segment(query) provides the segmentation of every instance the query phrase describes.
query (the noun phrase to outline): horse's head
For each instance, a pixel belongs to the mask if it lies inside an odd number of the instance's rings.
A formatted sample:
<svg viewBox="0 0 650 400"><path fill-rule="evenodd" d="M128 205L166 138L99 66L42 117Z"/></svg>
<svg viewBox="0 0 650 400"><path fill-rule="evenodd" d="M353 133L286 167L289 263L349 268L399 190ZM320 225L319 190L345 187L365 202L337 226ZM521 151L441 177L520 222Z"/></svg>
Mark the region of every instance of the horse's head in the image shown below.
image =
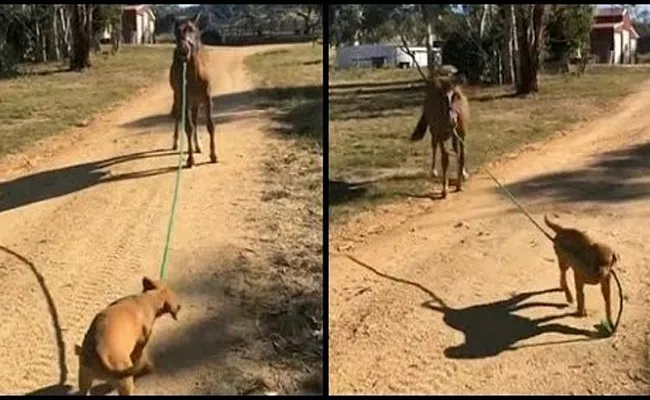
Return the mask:
<svg viewBox="0 0 650 400"><path fill-rule="evenodd" d="M193 53L197 50L200 45L200 36L198 26L199 15L193 20L189 19L185 20L177 20L175 26L175 30L176 46L175 51L178 57L183 61L188 61Z"/></svg>

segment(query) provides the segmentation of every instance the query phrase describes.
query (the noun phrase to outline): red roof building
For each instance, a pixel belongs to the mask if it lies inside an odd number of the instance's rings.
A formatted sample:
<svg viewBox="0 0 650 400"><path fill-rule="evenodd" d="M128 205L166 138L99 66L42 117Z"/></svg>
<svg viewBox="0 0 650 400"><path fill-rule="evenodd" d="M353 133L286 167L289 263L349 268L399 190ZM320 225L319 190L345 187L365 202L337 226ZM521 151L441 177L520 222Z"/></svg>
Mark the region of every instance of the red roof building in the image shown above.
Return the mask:
<svg viewBox="0 0 650 400"><path fill-rule="evenodd" d="M636 62L637 42L640 36L635 30L628 12L624 7L607 7L603 8L597 8L596 11L590 35L591 45L591 53L596 57L596 62L612 64L627 64Z"/></svg>

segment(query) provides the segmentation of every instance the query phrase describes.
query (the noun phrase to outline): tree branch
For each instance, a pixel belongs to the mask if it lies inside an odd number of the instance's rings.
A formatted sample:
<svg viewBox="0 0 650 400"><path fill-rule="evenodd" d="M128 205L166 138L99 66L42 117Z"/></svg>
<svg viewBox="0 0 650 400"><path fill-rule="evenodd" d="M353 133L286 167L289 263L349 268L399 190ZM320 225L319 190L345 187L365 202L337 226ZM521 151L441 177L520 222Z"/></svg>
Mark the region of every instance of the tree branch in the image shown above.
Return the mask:
<svg viewBox="0 0 650 400"><path fill-rule="evenodd" d="M426 76L423 72L416 58L414 53L410 50L405 38L402 32L400 32L399 35L402 42L403 46L399 46L413 61L419 73L424 81L427 83L428 79Z"/></svg>

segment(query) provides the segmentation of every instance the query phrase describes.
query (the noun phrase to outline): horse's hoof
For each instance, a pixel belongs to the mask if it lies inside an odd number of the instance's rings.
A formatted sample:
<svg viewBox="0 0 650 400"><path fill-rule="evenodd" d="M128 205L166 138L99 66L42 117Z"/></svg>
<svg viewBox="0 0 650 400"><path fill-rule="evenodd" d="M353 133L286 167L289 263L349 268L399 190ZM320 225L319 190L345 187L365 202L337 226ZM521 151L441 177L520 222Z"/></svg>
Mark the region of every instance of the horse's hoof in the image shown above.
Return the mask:
<svg viewBox="0 0 650 400"><path fill-rule="evenodd" d="M194 164L194 163L195 162L191 161L188 160L186 164L186 168L192 168Z"/></svg>
<svg viewBox="0 0 650 400"><path fill-rule="evenodd" d="M172 150L175 151L179 148L178 147L175 143L172 147Z"/></svg>
<svg viewBox="0 0 650 400"><path fill-rule="evenodd" d="M211 154L210 157L211 163L217 163L217 156L213 154Z"/></svg>
<svg viewBox="0 0 650 400"><path fill-rule="evenodd" d="M463 190L464 189L460 186L459 185L456 189L457 192L462 192Z"/></svg>
<svg viewBox="0 0 650 400"><path fill-rule="evenodd" d="M201 153L201 149L198 147L195 148L195 153Z"/></svg>
<svg viewBox="0 0 650 400"><path fill-rule="evenodd" d="M430 170L430 176L433 177L438 177L439 175L438 171L434 169L432 170Z"/></svg>
<svg viewBox="0 0 650 400"><path fill-rule="evenodd" d="M447 193L448 192L444 191L442 192L441 193L441 199L445 199L447 197Z"/></svg>

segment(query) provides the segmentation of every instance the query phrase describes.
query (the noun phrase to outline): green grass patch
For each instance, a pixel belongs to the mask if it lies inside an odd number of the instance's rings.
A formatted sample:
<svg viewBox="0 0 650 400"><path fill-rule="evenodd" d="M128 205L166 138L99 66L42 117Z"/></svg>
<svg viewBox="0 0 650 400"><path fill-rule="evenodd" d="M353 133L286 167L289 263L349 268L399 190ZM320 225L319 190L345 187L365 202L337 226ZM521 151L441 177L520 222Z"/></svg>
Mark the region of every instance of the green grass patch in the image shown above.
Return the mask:
<svg viewBox="0 0 650 400"><path fill-rule="evenodd" d="M419 196L432 193L431 182L424 173L415 174L409 179L384 179L365 186L360 190L350 191L344 182L375 175L385 170L401 170L428 171L431 160L430 140L428 136L421 142L412 143L408 140L419 118L424 93L417 70L379 69L350 69L330 72L329 105L329 178L338 182L330 185L330 220L339 223L360 211L370 209L380 203L398 200L408 196ZM649 76L650 66L621 67L589 66L586 73L580 78L558 75L541 75L540 80L540 93L534 98L512 98L510 87L466 87L465 92L470 100L471 119L467 142L467 165L470 173L485 163L519 147L539 140L559 130L567 129L571 124L595 118L610 109L617 100L633 92L638 85ZM455 174L455 157L451 157L451 171ZM440 155L438 151L437 164L440 172Z"/></svg>
<svg viewBox="0 0 650 400"><path fill-rule="evenodd" d="M245 60L247 67L255 73L255 82L260 103L273 109L274 118L284 127L279 132L289 137L303 139L313 144L322 145L323 131L323 115L322 111L323 97L323 64L322 45L302 44L290 48L270 51L252 55Z"/></svg>
<svg viewBox="0 0 650 400"><path fill-rule="evenodd" d="M104 53L91 57L92 66L86 72L66 72L67 64L55 63L47 63L22 68L22 74L18 77L0 81L0 156L18 152L26 146L49 135L55 134L82 123L111 105L127 98L140 89L159 80L171 61L171 49L167 46L122 46L119 52L114 56Z"/></svg>

